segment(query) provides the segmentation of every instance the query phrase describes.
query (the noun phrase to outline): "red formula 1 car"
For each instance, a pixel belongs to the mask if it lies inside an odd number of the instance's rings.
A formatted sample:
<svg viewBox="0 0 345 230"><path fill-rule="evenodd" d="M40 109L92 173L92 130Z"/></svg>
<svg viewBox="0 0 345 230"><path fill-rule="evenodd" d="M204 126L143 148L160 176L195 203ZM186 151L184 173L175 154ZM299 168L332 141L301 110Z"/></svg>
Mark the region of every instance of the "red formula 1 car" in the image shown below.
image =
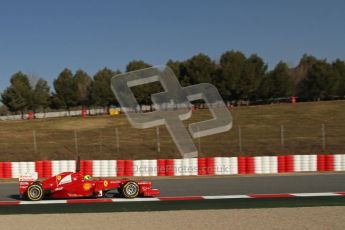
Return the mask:
<svg viewBox="0 0 345 230"><path fill-rule="evenodd" d="M19 187L20 197L33 201L37 201L46 198L54 198L58 199L65 198L99 197L103 197L107 192L117 190L122 197L129 198L134 198L139 196L144 197L158 196L160 192L158 189L152 189L150 181L140 181L138 182L127 179L110 180L104 179L93 179L89 176L81 173L78 166L76 172L65 172L39 182L34 176L30 175L23 176L19 178Z"/></svg>

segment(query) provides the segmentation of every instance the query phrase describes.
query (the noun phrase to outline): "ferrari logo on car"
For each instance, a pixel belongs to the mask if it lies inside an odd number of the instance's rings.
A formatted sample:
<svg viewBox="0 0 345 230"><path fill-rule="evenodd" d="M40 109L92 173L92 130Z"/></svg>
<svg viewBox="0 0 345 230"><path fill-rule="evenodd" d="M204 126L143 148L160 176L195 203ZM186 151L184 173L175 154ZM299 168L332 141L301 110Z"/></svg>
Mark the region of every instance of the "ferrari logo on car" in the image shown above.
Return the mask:
<svg viewBox="0 0 345 230"><path fill-rule="evenodd" d="M106 179L104 182L104 187L108 187L108 181Z"/></svg>
<svg viewBox="0 0 345 230"><path fill-rule="evenodd" d="M61 176L59 175L57 176L56 177L56 182L58 185L61 179Z"/></svg>

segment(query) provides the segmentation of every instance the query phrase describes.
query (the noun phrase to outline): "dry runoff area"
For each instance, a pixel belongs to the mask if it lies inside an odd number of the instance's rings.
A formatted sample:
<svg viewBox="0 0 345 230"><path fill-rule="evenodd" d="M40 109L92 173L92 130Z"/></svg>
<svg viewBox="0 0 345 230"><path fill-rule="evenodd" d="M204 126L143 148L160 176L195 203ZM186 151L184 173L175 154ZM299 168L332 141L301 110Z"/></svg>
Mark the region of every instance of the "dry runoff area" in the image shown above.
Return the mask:
<svg viewBox="0 0 345 230"><path fill-rule="evenodd" d="M7 215L0 216L1 229L12 230L22 229L39 230L43 229L48 230L52 230L71 229L75 230L114 229L162 229L166 230L171 229L237 229L253 229L257 230L278 229L311 229L315 230L320 229L345 229L345 207L318 207L312 208L305 207L301 208L290 208L256 209L224 210L177 211L113 213L82 214L58 214L26 215Z"/></svg>
<svg viewBox="0 0 345 230"><path fill-rule="evenodd" d="M179 158L180 155L164 125L159 128L159 135L156 128L142 130L131 127L125 115L115 116L101 116L84 118L78 117L72 117L49 119L39 119L31 121L0 121L0 161L26 161L42 159L58 160L67 159L74 159L78 151L83 159L142 159ZM330 102L318 102L290 104L280 104L259 106L237 107L230 109L233 119L233 128L228 132L193 140L202 156L274 155L281 154L314 154L318 152L344 153L345 149L345 101L332 101ZM209 111L205 109L194 111L191 120L185 121L185 125L211 118ZM160 152L157 150L160 145Z"/></svg>

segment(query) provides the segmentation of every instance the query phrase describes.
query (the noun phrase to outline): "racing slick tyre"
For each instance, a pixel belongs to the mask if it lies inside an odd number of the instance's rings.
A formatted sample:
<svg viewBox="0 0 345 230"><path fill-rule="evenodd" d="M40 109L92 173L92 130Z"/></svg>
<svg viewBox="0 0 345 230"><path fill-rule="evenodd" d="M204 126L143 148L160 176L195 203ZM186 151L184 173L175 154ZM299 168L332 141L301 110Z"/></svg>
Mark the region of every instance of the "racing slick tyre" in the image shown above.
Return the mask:
<svg viewBox="0 0 345 230"><path fill-rule="evenodd" d="M32 184L28 187L26 196L27 196L28 199L32 201L37 201L42 199L44 194L43 191L43 190L40 184L34 184L36 183Z"/></svg>
<svg viewBox="0 0 345 230"><path fill-rule="evenodd" d="M121 187L120 192L125 198L127 198L131 199L136 198L139 194L139 186L136 182L132 181L128 181Z"/></svg>

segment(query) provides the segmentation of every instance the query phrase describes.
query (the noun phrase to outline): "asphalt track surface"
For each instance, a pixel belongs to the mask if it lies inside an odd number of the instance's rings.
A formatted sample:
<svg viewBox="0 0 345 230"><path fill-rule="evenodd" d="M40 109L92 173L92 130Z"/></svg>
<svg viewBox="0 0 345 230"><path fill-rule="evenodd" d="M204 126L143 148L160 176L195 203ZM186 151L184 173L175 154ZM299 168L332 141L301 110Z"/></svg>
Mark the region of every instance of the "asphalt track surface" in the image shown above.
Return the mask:
<svg viewBox="0 0 345 230"><path fill-rule="evenodd" d="M259 194L293 193L305 193L328 192L345 192L345 173L329 173L327 174L315 174L293 175L256 176L207 177L180 178L162 179L150 179L153 183L153 188L158 188L161 192L161 196L197 196L228 195ZM0 201L10 200L14 200L18 199L18 183L0 183Z"/></svg>
<svg viewBox="0 0 345 230"><path fill-rule="evenodd" d="M284 175L276 176L244 176L197 178L152 179L154 188L159 188L161 191L161 196L197 196L259 194L290 193L345 192L345 173L330 173L328 174ZM138 202L79 204L58 204L50 205L44 204L13 206L0 206L0 214L45 213L69 213L92 212L156 211L171 210L223 209L228 208L257 208L280 207L302 207L325 206L345 206L345 196L338 197L276 198L253 199L217 200L191 201L172 201L150 202ZM0 201L9 201L18 199L18 183L2 183L0 186Z"/></svg>

